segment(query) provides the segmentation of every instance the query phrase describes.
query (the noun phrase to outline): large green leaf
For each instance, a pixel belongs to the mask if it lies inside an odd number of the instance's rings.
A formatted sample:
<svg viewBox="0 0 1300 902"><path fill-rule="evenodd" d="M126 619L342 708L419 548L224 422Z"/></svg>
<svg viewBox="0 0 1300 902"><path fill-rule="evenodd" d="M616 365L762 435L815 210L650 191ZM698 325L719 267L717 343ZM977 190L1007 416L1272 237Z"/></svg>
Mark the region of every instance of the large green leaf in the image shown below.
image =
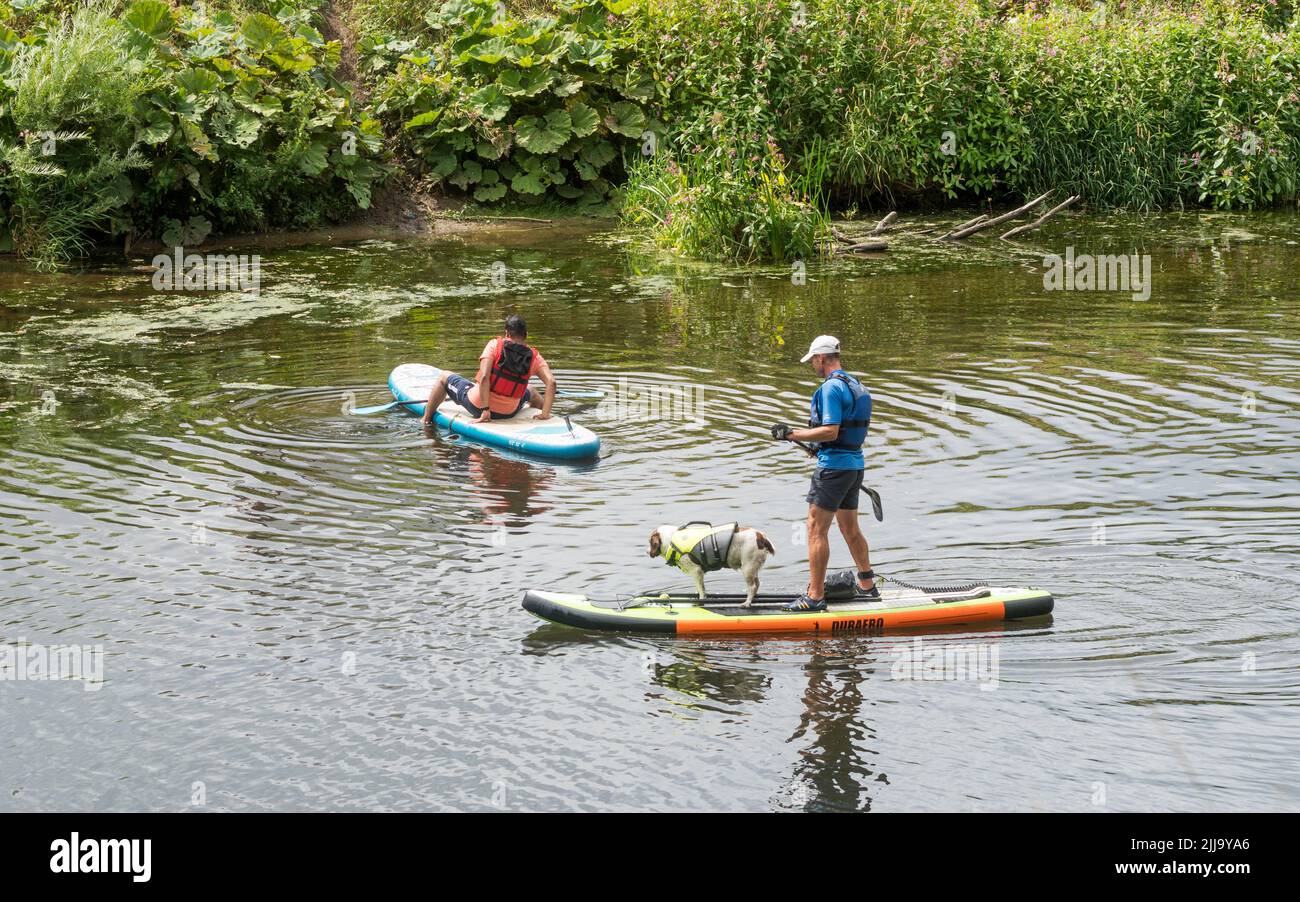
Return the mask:
<svg viewBox="0 0 1300 902"><path fill-rule="evenodd" d="M241 31L242 36L249 47L256 51L265 52L279 47L285 38L283 26L275 19L264 13L255 13L246 20Z"/></svg>
<svg viewBox="0 0 1300 902"><path fill-rule="evenodd" d="M445 177L449 175L456 169L458 162L456 155L452 153L439 153L429 159L431 171L438 177Z"/></svg>
<svg viewBox="0 0 1300 902"><path fill-rule="evenodd" d="M511 180L511 187L515 192L528 195L541 195L547 190L540 172L521 172Z"/></svg>
<svg viewBox="0 0 1300 902"><path fill-rule="evenodd" d="M430 111L418 114L407 121L403 127L408 130L436 124L442 116L445 111L440 109L436 111Z"/></svg>
<svg viewBox="0 0 1300 902"><path fill-rule="evenodd" d="M305 73L315 68L317 64L315 59L309 53L295 54L284 54L276 52L267 53L267 58L271 59L282 71L289 72Z"/></svg>
<svg viewBox="0 0 1300 902"><path fill-rule="evenodd" d="M308 176L317 176L328 167L328 159L326 146L319 142L312 142L300 156L298 162L299 169Z"/></svg>
<svg viewBox="0 0 1300 902"><path fill-rule="evenodd" d="M471 49L465 54L468 58L490 65L495 65L512 54L512 45L500 38L494 38L478 45Z"/></svg>
<svg viewBox="0 0 1300 902"><path fill-rule="evenodd" d="M468 106L485 119L495 122L504 118L510 110L511 102L505 90L498 84L489 84L471 95L467 100Z"/></svg>
<svg viewBox="0 0 1300 902"><path fill-rule="evenodd" d="M512 36L516 44L531 46L539 40L550 33L557 23L555 19L550 17L541 17L520 24Z"/></svg>
<svg viewBox="0 0 1300 902"><path fill-rule="evenodd" d="M257 79L249 78L240 82L231 95L232 99L238 104L246 109L264 116L272 116L283 112L282 100L270 94L259 94L262 85Z"/></svg>
<svg viewBox="0 0 1300 902"><path fill-rule="evenodd" d="M242 148L246 148L252 145L257 139L261 130L261 119L244 110L234 109L228 114L221 117L220 134L231 143Z"/></svg>
<svg viewBox="0 0 1300 902"><path fill-rule="evenodd" d="M483 202L492 202L497 201L504 197L507 191L507 185L503 182L499 182L492 185L481 185L477 187L473 194L476 201Z"/></svg>
<svg viewBox="0 0 1300 902"><path fill-rule="evenodd" d="M531 46L531 50L534 55L543 58L546 62L556 63L570 44L575 38L572 32L552 32L545 35Z"/></svg>
<svg viewBox="0 0 1300 902"><path fill-rule="evenodd" d="M160 238L167 247L187 246L192 247L201 244L211 232L212 224L204 217L200 215L194 215L183 221L173 218L163 218L162 223L164 228Z"/></svg>
<svg viewBox="0 0 1300 902"><path fill-rule="evenodd" d="M209 69L189 68L178 73L175 78L176 85L186 94L193 98L205 98L205 95L214 95L221 86L221 78Z"/></svg>
<svg viewBox="0 0 1300 902"><path fill-rule="evenodd" d="M580 152L581 159L585 161L597 169L601 169L612 161L616 155L615 149L611 142L601 139L592 138L585 140L582 144Z"/></svg>
<svg viewBox="0 0 1300 902"><path fill-rule="evenodd" d="M127 9L123 19L129 26L152 39L161 41L170 35L175 24L175 17L170 7L159 0L138 0Z"/></svg>
<svg viewBox="0 0 1300 902"><path fill-rule="evenodd" d="M219 67L229 67L229 61L221 58L226 49L219 38L215 35L205 35L195 43L187 46L182 50L183 57L192 62L210 62Z"/></svg>
<svg viewBox="0 0 1300 902"><path fill-rule="evenodd" d="M651 77L643 73L629 71L623 80L622 91L623 95L634 100L648 101L654 98L656 91L655 84Z"/></svg>
<svg viewBox="0 0 1300 902"><path fill-rule="evenodd" d="M461 165L448 179L449 183L463 190L467 189L469 185L479 181L482 175L482 166L474 160L465 160Z"/></svg>
<svg viewBox="0 0 1300 902"><path fill-rule="evenodd" d="M147 122L136 130L136 140L149 145L159 144L168 140L175 131L170 118L166 113L160 110L154 110L149 113Z"/></svg>
<svg viewBox="0 0 1300 902"><path fill-rule="evenodd" d="M357 180L349 180L346 184L346 188L357 202L358 206L362 209L368 209L371 202L371 190L369 182Z"/></svg>
<svg viewBox="0 0 1300 902"><path fill-rule="evenodd" d="M527 116L515 122L515 131L519 145L531 152L541 154L553 153L561 148L569 139L572 126L572 122L568 113L562 110L549 112L545 117Z"/></svg>
<svg viewBox="0 0 1300 902"><path fill-rule="evenodd" d="M583 79L575 75L566 73L558 78L551 87L552 92L557 96L562 97L567 97L576 93L583 87L584 83Z"/></svg>
<svg viewBox="0 0 1300 902"><path fill-rule="evenodd" d="M643 111L636 105L625 101L621 101L611 105L609 113L605 118L605 124L611 131L629 137L640 138L646 126L647 121Z"/></svg>
<svg viewBox="0 0 1300 902"><path fill-rule="evenodd" d="M478 141L475 147L476 153L481 157L488 160L495 160L500 159L504 152L508 149L508 145L497 144L490 141Z"/></svg>
<svg viewBox="0 0 1300 902"><path fill-rule="evenodd" d="M199 156L207 160L214 162L218 161L219 156L211 140L199 126L183 118L180 122L183 136L188 146Z"/></svg>
<svg viewBox="0 0 1300 902"><path fill-rule="evenodd" d="M612 186L605 180L602 179L587 186L584 190L583 196L580 203L585 205L590 204L597 204L603 202L608 195Z"/></svg>
<svg viewBox="0 0 1300 902"><path fill-rule="evenodd" d="M585 65L598 69L603 69L613 64L613 56L605 42L594 38L589 38L581 40L575 40L568 46L568 57L571 62Z"/></svg>
<svg viewBox="0 0 1300 902"><path fill-rule="evenodd" d="M294 33L312 45L318 46L326 42L322 34L312 26L306 23L299 23L295 28Z"/></svg>
<svg viewBox="0 0 1300 902"><path fill-rule="evenodd" d="M497 83L504 92L512 96L525 97L532 97L545 90L551 83L554 77L552 73L538 69L523 70L513 69L501 73L497 79Z"/></svg>
<svg viewBox="0 0 1300 902"><path fill-rule="evenodd" d="M571 120L572 133L579 137L585 137L594 133L599 126L599 118L593 109L584 103L578 102L568 109Z"/></svg>

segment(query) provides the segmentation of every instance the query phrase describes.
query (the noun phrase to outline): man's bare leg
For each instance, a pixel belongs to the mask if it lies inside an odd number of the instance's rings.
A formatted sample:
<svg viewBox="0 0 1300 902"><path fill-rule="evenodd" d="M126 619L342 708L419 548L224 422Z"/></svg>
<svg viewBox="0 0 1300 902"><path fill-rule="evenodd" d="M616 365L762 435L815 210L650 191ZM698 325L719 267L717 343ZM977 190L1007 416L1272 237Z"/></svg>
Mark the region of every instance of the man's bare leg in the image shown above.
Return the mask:
<svg viewBox="0 0 1300 902"><path fill-rule="evenodd" d="M815 600L823 600L826 571L829 559L829 541L828 536L830 525L836 515L832 512L810 503L807 525L809 552L809 566L810 574L807 592L808 597Z"/></svg>
<svg viewBox="0 0 1300 902"><path fill-rule="evenodd" d="M422 419L422 423L429 424L433 418L434 413L447 397L447 373L443 372L439 374L431 390Z"/></svg>
<svg viewBox="0 0 1300 902"><path fill-rule="evenodd" d="M869 557L869 548L867 540L860 527L857 510L849 510L843 509L836 512L835 519L840 531L846 542L859 573L872 570ZM869 591L874 585L874 579L869 579L864 582L858 580L858 586Z"/></svg>

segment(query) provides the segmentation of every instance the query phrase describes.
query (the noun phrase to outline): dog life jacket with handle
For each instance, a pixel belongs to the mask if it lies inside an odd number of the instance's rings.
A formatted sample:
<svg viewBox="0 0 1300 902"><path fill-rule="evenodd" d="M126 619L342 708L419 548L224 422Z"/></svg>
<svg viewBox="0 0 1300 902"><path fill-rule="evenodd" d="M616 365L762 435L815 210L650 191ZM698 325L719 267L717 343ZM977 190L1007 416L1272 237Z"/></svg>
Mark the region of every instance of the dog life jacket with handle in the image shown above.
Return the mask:
<svg viewBox="0 0 1300 902"><path fill-rule="evenodd" d="M673 537L664 553L665 561L672 566L678 566L683 557L688 557L704 571L709 572L725 568L730 547L738 528L738 523L733 523L717 526L701 521L693 521L674 531Z"/></svg>

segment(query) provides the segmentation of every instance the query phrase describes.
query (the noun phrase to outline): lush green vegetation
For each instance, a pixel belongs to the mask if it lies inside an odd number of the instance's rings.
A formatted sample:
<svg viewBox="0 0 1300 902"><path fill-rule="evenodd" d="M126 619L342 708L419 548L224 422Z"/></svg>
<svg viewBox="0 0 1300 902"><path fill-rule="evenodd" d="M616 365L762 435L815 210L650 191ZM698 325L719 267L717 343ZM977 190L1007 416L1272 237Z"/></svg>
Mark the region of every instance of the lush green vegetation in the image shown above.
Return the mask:
<svg viewBox="0 0 1300 902"><path fill-rule="evenodd" d="M42 262L68 259L106 237L200 238L205 233L304 227L345 217L364 207L385 168L402 168L447 192L485 204L620 202L625 220L681 254L743 261L806 258L824 247L830 210L1029 197L1049 188L1082 195L1091 206L1151 209L1193 205L1243 209L1295 203L1300 194L1300 42L1292 0L1160 0L1102 3L1066 0L571 0L352 0L230 0L191 7L154 0L84 6L59 0L0 0L0 239ZM321 36L327 10L356 32L355 73L339 42Z"/></svg>
<svg viewBox="0 0 1300 902"><path fill-rule="evenodd" d="M634 167L623 197L622 216L629 225L645 229L658 244L685 256L746 262L782 261L809 256L829 235L829 218L825 205L816 201L816 177L807 170L788 177L788 166L773 144L757 161L742 167L696 155L682 155L680 164L667 152L644 160Z"/></svg>
<svg viewBox="0 0 1300 902"><path fill-rule="evenodd" d="M690 162L690 188L710 193L719 180L745 184L749 193L762 194L774 145L809 189L801 200L825 198L836 206L890 206L922 200L1033 196L1048 188L1082 194L1092 205L1144 209L1192 204L1249 208L1296 200L1300 184L1300 31L1275 31L1257 9L1213 1L1120 10L1119 5L1017 4L915 0L907 4L806 0L801 4L755 0L644 0L630 23L634 41L660 89L657 108L667 127L669 153ZM638 199L661 180L661 169L648 167L635 173L628 195ZM661 239L677 247L687 226L675 221L651 225ZM1274 25L1292 20L1266 4ZM627 210L639 222L647 218L637 204ZM815 246L805 242L796 252L810 254ZM735 242L712 242L719 251Z"/></svg>
<svg viewBox="0 0 1300 902"><path fill-rule="evenodd" d="M115 237L162 237L170 243L197 243L212 229L225 232L304 227L343 219L369 203L371 186L382 173L380 123L354 110L347 89L334 79L340 49L310 24L311 10L279 7L275 13L173 7L159 0L139 0L119 9L97 4L62 8L32 0L0 9L0 236L41 264L53 264L88 251L92 241Z"/></svg>
<svg viewBox="0 0 1300 902"><path fill-rule="evenodd" d="M652 126L639 102L655 97L654 86L633 53L626 31L618 27L617 18L634 0L574 0L556 5L555 15L512 15L496 0L451 0L425 14L431 34L428 41L363 41L364 70L379 75L374 96L375 109L400 137L399 147L436 179L483 202L496 202L513 193L514 199L541 198L552 192L561 198L587 204L604 202L621 173L624 152Z"/></svg>

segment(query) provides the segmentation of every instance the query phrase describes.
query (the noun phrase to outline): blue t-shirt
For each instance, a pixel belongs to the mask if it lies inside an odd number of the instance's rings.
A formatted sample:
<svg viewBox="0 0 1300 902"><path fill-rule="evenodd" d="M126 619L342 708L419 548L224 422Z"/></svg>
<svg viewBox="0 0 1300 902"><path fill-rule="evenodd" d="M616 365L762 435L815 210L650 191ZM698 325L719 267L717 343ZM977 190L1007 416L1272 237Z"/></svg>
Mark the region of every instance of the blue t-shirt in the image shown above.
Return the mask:
<svg viewBox="0 0 1300 902"><path fill-rule="evenodd" d="M839 369L831 373L813 395L810 406L812 422L822 425L839 425L848 420L870 420L871 400L869 394L854 377ZM854 470L864 470L864 457L860 448L856 450L823 447L817 452L818 466L823 469ZM840 378L835 378L835 373L845 376L857 386L865 397L861 403L856 403L852 389ZM856 433L856 429L848 430L841 428L841 441L847 433Z"/></svg>

